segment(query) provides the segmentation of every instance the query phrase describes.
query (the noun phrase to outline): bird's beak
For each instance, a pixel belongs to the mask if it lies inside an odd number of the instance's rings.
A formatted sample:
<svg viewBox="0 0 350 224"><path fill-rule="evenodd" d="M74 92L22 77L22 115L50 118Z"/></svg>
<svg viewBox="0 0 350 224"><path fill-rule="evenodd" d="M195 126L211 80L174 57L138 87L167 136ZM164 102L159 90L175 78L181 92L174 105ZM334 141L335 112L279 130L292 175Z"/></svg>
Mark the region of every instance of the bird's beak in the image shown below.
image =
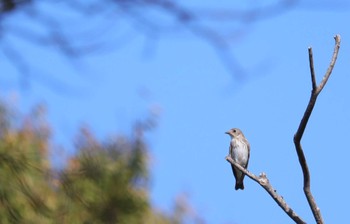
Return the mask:
<svg viewBox="0 0 350 224"><path fill-rule="evenodd" d="M230 132L228 131L226 131L225 134L230 134Z"/></svg>

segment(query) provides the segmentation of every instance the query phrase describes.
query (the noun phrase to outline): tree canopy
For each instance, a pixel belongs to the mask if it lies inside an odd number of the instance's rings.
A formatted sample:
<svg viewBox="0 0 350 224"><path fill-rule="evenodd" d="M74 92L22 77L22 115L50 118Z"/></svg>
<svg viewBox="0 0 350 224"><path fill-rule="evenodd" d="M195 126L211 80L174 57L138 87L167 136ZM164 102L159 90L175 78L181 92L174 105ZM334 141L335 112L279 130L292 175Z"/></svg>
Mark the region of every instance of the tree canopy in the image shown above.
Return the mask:
<svg viewBox="0 0 350 224"><path fill-rule="evenodd" d="M76 153L67 161L67 165L59 171L53 168L53 159L49 160L49 155L54 149L50 140L50 128L45 119L45 108L38 106L28 115L20 115L2 102L0 108L0 176L1 180L0 191L0 222L4 224L11 223L86 223L183 223L186 217L186 205L181 202L175 204L174 211L170 214L161 213L152 207L149 196L149 172L147 158L147 147L142 133L145 129L140 125L136 126L134 136L128 137L121 135L102 141L98 140L88 128L81 128L76 138L75 145Z"/></svg>

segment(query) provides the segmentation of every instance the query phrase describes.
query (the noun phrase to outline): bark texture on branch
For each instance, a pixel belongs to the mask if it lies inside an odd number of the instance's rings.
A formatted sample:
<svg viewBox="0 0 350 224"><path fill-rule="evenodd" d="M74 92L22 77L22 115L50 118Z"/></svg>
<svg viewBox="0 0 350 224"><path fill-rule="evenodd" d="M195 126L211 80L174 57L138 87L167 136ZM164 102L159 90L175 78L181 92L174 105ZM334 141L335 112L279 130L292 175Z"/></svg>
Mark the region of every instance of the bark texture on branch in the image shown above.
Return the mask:
<svg viewBox="0 0 350 224"><path fill-rule="evenodd" d="M269 194L275 201L285 212L288 216L298 224L306 224L306 222L302 220L286 202L282 196L277 193L277 192L270 183L265 173L261 173L258 177L244 168L237 163L229 156L227 156L226 159L227 161L236 167L241 171L247 176L262 186Z"/></svg>

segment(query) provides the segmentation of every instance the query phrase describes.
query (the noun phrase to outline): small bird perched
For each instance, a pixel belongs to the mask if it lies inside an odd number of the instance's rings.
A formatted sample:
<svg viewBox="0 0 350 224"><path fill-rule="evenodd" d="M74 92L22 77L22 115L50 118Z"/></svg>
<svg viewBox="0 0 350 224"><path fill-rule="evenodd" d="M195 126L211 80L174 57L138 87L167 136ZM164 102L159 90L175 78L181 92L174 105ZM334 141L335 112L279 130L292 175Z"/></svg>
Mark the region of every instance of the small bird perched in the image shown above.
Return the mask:
<svg viewBox="0 0 350 224"><path fill-rule="evenodd" d="M229 156L236 162L242 166L242 167L247 168L249 160L250 154L250 145L248 141L245 137L240 129L236 128L233 128L228 131L224 133L230 135L231 139L229 150ZM243 179L244 179L245 174L241 172L238 168L231 164L232 170L236 180L235 189L236 190L240 189L244 189Z"/></svg>

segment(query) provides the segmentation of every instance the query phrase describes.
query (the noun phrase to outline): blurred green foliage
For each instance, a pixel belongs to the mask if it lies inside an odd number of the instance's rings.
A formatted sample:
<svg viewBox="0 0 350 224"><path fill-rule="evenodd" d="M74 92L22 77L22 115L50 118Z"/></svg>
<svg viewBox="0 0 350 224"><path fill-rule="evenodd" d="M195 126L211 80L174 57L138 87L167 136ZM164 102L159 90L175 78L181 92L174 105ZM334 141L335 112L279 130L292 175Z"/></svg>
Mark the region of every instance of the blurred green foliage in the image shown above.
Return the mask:
<svg viewBox="0 0 350 224"><path fill-rule="evenodd" d="M142 134L148 126L140 125L135 126L135 134L131 137L119 136L104 142L97 140L88 128L82 128L78 134L75 144L75 155L68 159L67 165L60 171L53 169L52 163L48 158L53 148L50 142L50 128L45 119L45 108L39 106L35 108L31 114L20 116L0 101L0 224L10 223L43 224L49 223L66 224L87 224L118 223L122 224L155 223L167 224L184 223L200 223L199 219L195 218L190 222L186 201L180 200L175 204L174 209L170 214L162 213L153 208L149 201L149 173L147 159L147 148Z"/></svg>

